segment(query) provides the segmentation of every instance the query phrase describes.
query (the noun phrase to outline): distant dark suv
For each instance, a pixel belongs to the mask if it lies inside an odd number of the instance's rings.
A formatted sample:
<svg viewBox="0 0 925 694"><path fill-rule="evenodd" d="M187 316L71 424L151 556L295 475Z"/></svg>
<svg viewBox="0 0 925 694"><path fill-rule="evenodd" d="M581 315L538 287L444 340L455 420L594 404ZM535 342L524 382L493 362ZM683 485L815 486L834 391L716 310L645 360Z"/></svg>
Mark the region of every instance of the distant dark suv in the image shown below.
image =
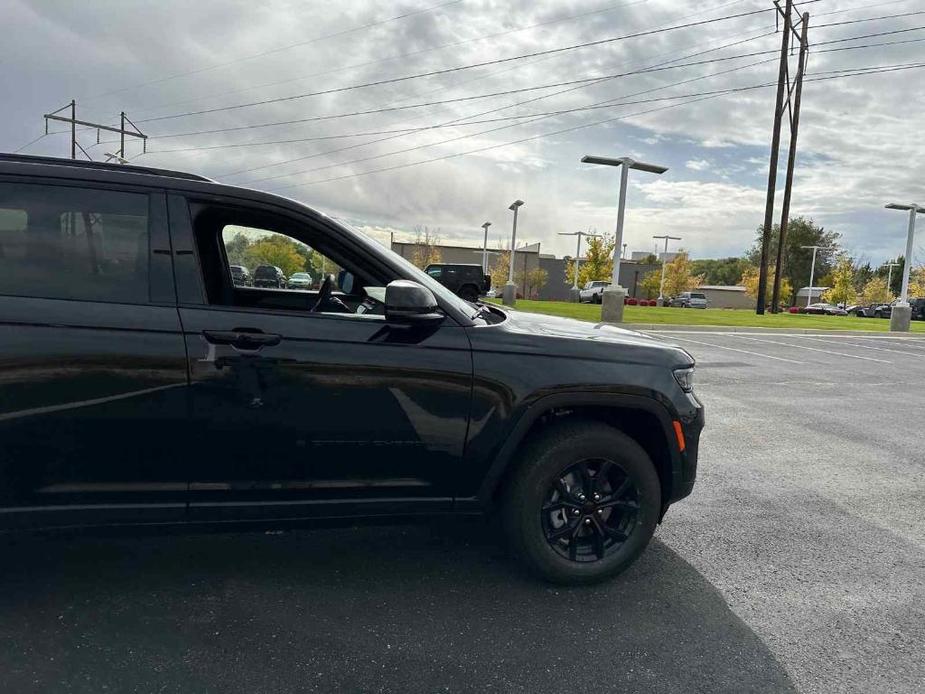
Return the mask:
<svg viewBox="0 0 925 694"><path fill-rule="evenodd" d="M704 411L692 391L694 360L683 349L625 329L468 303L379 243L295 201L159 169L0 154L0 526L4 531L102 526L275 527L318 520L429 517L496 512L511 549L541 576L557 582L586 583L612 576L627 567L643 550L671 504L692 492ZM323 272L320 287L303 291L237 285L228 269L228 249L260 243L274 252L297 253Z"/></svg>
<svg viewBox="0 0 925 694"><path fill-rule="evenodd" d="M914 320L925 320L925 298L913 298L909 300L912 311L911 318Z"/></svg>
<svg viewBox="0 0 925 694"><path fill-rule="evenodd" d="M237 286L253 286L253 280L247 268L241 265L230 265L229 267L233 284Z"/></svg>
<svg viewBox="0 0 925 694"><path fill-rule="evenodd" d="M425 272L445 287L460 297L468 301L477 301L479 296L489 291L490 287L490 276L484 274L482 267L476 264L430 264L425 268Z"/></svg>
<svg viewBox="0 0 925 694"><path fill-rule="evenodd" d="M255 268L253 276L253 287L276 288L285 288L287 285L287 278L280 268L272 265L260 265Z"/></svg>

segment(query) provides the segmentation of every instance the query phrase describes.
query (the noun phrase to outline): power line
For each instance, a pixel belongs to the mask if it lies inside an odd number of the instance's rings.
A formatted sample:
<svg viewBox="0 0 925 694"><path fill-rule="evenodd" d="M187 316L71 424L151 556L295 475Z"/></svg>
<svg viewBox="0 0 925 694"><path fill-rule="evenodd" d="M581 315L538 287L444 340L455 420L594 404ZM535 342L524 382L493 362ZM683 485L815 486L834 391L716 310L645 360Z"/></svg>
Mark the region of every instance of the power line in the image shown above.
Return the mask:
<svg viewBox="0 0 925 694"><path fill-rule="evenodd" d="M303 46L392 22L416 15L430 12L451 5L457 4L463 0L450 0L440 4L412 11L393 17L325 35L318 36L307 40L285 46L279 47L205 67L191 70L113 90L90 97L84 101L91 101L115 94L169 81L176 79L217 69Z"/></svg>
<svg viewBox="0 0 925 694"><path fill-rule="evenodd" d="M641 31L610 38L587 42L514 56L449 68L364 83L245 103L228 106L143 119L137 122L152 122L235 110L274 103L278 103L358 89L397 83L420 78L429 77L535 57L553 54L635 38L643 37L676 30L701 26L715 22L740 18L773 11L769 9L762 9L666 27ZM810 2L817 2L821 0L806 0Z"/></svg>
<svg viewBox="0 0 925 694"><path fill-rule="evenodd" d="M49 135L59 133L42 133L42 134L18 148L12 153L18 153L22 151L32 145L38 142ZM65 131L58 131L61 132L67 132Z"/></svg>
<svg viewBox="0 0 925 694"><path fill-rule="evenodd" d="M168 149L149 149L148 154L154 154L252 147L354 138L359 137L369 137L388 134L405 134L430 130L511 120L527 119L540 115L554 115L598 108L598 106L586 106L543 113L500 117L480 120L468 120L462 123L444 123L422 126L365 131L327 135L320 135L288 139L281 139L239 143L225 143L213 145L184 147ZM903 40L824 49L815 51L816 54L892 46L925 41L925 38ZM310 119L299 119L299 123L314 120L342 117L359 113L381 112L383 108L373 111L317 117ZM427 105L457 102L457 98L428 104L416 104L406 107L396 108L409 108ZM776 49L744 55L752 55L776 53ZM152 139L163 139L167 137L177 137L181 135L169 135L152 137ZM567 82L544 86L548 87L571 83ZM242 126L243 130L252 126ZM101 145L112 141L104 141ZM227 132L227 128L220 131Z"/></svg>
<svg viewBox="0 0 925 694"><path fill-rule="evenodd" d="M586 88L613 79L613 77L604 77L600 78L595 78L590 82L584 82L578 85L550 94L543 95L511 104L491 109L478 113L460 117L445 122L444 125L449 125L457 123L464 126L466 124L461 122L518 106L549 98L580 89ZM320 156L337 153L401 137L401 135L395 135L389 137L358 144L306 155L279 162L252 167L247 169L226 174L226 176L242 174L272 166L276 166L297 161L302 161ZM671 60L656 64L655 66L649 66L649 68L656 68L673 63L677 61L714 51L719 50L743 43L754 39L756 37L749 37L726 45L714 47L710 49L689 54L685 56L679 56ZM696 78L680 82L670 86L675 86L706 78L706 76ZM653 89L645 90L631 96L647 93L667 87L658 87ZM465 137L475 136L483 133L480 132L471 134ZM278 178L287 174L271 177ZM744 68L748 66L740 66Z"/></svg>
<svg viewBox="0 0 925 694"><path fill-rule="evenodd" d="M721 95L709 95L676 104L672 104L590 123L580 125L506 142L424 160L397 165L313 181L297 183L269 189L270 192L335 181L405 168L492 150L542 138L561 134L608 123L628 118L677 107L709 99L716 98ZM925 63L916 63L907 66L875 71L863 71L856 74L843 74L812 78L806 78L806 82L827 80L897 71L905 69L925 68ZM739 90L759 88L763 85L742 88ZM763 87L775 86L777 83L769 83Z"/></svg>
<svg viewBox="0 0 925 694"><path fill-rule="evenodd" d="M537 23L505 31L480 36L470 39L450 42L427 48L409 52L386 58L362 62L287 79L274 81L252 86L169 103L154 107L158 109L184 105L202 100L234 95L258 89L301 81L402 59L471 43L475 43L511 34L604 13L645 3L650 0L636 0L632 2L622 3L578 14ZM740 2L742 0L733 0L709 9L716 10Z"/></svg>
<svg viewBox="0 0 925 694"><path fill-rule="evenodd" d="M463 135L427 144L414 146L402 149L349 161L330 164L296 172L280 174L248 181L248 185L259 182L263 182L337 167L379 159L444 144L519 126L526 125L546 119L559 114L554 112L550 114L541 114L522 123L515 123ZM713 73L684 81L650 89L628 95L630 97L665 89L700 80L718 76L751 67L766 61L759 61L755 63L737 67L718 73ZM611 99L590 105L597 107L611 107L624 104L616 103L620 99Z"/></svg>
<svg viewBox="0 0 925 694"><path fill-rule="evenodd" d="M396 106L295 119L237 126L152 135L151 139L165 139L224 133L312 122L417 108L482 98L473 96L401 106ZM910 32L925 29L925 25L904 29L872 33L819 42L813 46L819 46ZM525 91L524 89L502 91L484 95L484 97L505 95ZM550 88L564 83L554 83L529 89ZM870 44L871 47L879 45L896 45L903 42L889 42L880 44ZM761 34L745 41L761 38L770 34ZM729 44L712 50L716 50L736 44ZM590 81L605 78L589 78ZM915 42L921 39L916 39L908 42Z"/></svg>
<svg viewBox="0 0 925 694"><path fill-rule="evenodd" d="M817 29L836 26L849 25L873 21L914 16L925 14L925 11L915 11L898 14L878 16L878 17L863 18L852 20L847 20L839 22L833 22L825 24L814 25L813 29Z"/></svg>

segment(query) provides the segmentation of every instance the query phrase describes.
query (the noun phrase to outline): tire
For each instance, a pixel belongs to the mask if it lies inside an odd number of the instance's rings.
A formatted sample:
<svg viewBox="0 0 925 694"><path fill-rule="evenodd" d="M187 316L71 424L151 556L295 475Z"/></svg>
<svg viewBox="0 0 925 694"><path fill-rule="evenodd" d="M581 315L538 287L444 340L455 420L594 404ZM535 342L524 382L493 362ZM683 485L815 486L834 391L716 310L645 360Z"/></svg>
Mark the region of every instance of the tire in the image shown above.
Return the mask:
<svg viewBox="0 0 925 694"><path fill-rule="evenodd" d="M654 532L661 510L661 493L658 475L650 458L636 442L618 430L599 422L579 421L558 425L529 440L520 451L504 497L502 513L505 535L511 549L534 573L551 582L563 584L589 584L612 578L630 566L646 547ZM578 504L577 498L596 489L601 492L599 504L611 506L607 509L600 508L585 495L582 509L555 507ZM586 471L583 484L579 472L583 466ZM566 532L570 537L551 538Z"/></svg>
<svg viewBox="0 0 925 694"><path fill-rule="evenodd" d="M874 316L876 318L882 318L882 312L880 311L875 311Z"/></svg>
<svg viewBox="0 0 925 694"><path fill-rule="evenodd" d="M593 296L593 303L597 304L601 304L602 302L602 293L598 293Z"/></svg>

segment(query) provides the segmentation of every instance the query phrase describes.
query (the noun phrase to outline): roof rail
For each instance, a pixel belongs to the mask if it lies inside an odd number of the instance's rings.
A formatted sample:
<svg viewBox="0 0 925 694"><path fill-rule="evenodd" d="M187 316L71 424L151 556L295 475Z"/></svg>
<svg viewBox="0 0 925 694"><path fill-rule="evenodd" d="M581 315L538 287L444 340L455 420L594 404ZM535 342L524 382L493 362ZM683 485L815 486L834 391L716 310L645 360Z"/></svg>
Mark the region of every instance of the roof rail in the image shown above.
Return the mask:
<svg viewBox="0 0 925 694"><path fill-rule="evenodd" d="M0 152L0 162L9 162L33 164L44 164L69 167L111 171L117 171L209 182L214 182L212 179L195 174L164 169L122 164L68 159L52 157L14 154Z"/></svg>

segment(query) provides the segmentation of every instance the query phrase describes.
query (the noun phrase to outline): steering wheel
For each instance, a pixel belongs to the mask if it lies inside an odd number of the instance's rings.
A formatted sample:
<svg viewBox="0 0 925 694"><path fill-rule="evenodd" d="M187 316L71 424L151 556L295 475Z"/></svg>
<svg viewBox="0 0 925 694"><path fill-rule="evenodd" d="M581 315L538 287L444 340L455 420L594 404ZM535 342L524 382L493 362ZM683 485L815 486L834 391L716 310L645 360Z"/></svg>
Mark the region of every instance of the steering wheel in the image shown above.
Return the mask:
<svg viewBox="0 0 925 694"><path fill-rule="evenodd" d="M310 312L319 312L325 304L331 297L336 280L335 276L329 273L326 276L319 290L318 297L315 303L310 310Z"/></svg>

